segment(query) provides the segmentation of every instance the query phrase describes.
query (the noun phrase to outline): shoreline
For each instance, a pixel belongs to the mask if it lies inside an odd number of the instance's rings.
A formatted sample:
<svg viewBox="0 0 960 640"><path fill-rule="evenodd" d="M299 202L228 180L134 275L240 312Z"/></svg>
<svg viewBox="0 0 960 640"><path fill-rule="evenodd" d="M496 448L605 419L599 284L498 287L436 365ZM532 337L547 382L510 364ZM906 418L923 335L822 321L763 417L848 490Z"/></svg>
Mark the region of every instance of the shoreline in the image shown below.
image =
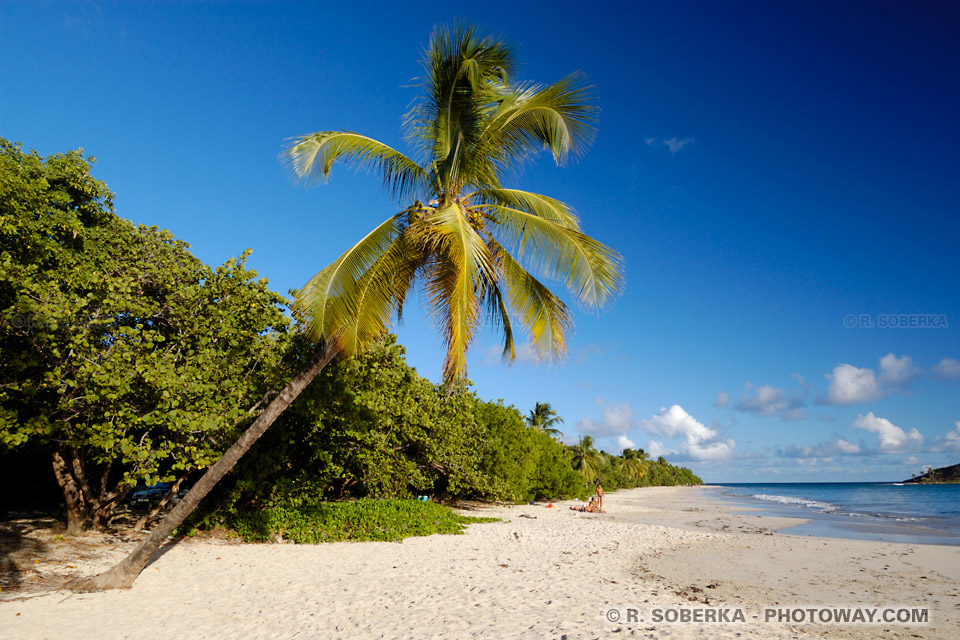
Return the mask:
<svg viewBox="0 0 960 640"><path fill-rule="evenodd" d="M772 501L760 501L746 494L733 493L730 489L741 487L737 485L712 484L704 486L713 498L732 505L734 513L746 515L765 515L789 518L798 522L778 528L779 532L791 535L866 540L911 544L960 545L960 531L948 528L937 528L920 524L913 524L866 516L862 513L846 512L833 513L791 504L783 504ZM883 486L892 483L875 483Z"/></svg>
<svg viewBox="0 0 960 640"><path fill-rule="evenodd" d="M570 640L602 637L811 639L816 638L951 638L960 626L960 548L795 536L775 531L794 520L761 515L738 515L702 488L660 487L616 491L605 496L606 515L569 511L575 501L558 502L553 510L541 505L489 506L465 513L501 517L503 522L470 525L466 534L409 538L400 543L247 544L189 538L168 549L145 570L131 590L90 594L46 593L0 603L0 636L20 639L70 637L78 640L137 638L149 624L152 640L195 638L566 638ZM930 608L930 623L924 626L820 625L748 621L744 624L609 623L604 613L614 609L741 607L750 612L773 606L816 606L902 606ZM112 549L99 547L100 556L37 563L36 568L49 579L70 572L87 575L107 567L124 555L135 541L117 540Z"/></svg>

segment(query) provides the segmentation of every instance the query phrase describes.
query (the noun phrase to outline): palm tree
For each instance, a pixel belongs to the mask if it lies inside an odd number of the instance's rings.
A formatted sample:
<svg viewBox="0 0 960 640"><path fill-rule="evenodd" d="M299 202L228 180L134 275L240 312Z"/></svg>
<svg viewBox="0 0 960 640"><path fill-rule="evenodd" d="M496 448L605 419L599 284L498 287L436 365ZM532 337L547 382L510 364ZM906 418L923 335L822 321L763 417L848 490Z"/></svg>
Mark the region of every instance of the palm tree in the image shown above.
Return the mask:
<svg viewBox="0 0 960 640"><path fill-rule="evenodd" d="M564 420L553 411L550 404L537 402L534 409L531 410L526 420L529 427L542 431L552 436L563 435L561 431L552 426L556 424L563 424Z"/></svg>
<svg viewBox="0 0 960 640"><path fill-rule="evenodd" d="M624 460L621 467L626 477L638 481L642 480L646 474L647 468L647 461L648 455L643 449L635 450L627 448L622 453Z"/></svg>
<svg viewBox="0 0 960 640"><path fill-rule="evenodd" d="M522 265L526 264L540 275L566 283L579 305L595 310L607 304L622 288L620 257L616 252L583 233L572 207L547 196L505 187L501 180L524 160L547 148L558 164L585 151L593 135L596 110L585 77L576 73L552 85L511 82L516 63L514 50L491 36L482 37L474 27L460 24L453 29L436 28L424 56L420 98L405 118L406 135L414 144L420 162L372 138L350 131L323 131L293 138L282 158L297 179L326 181L335 162L376 170L401 207L307 283L295 296L294 314L307 335L319 345L313 360L280 392L240 438L208 471L133 553L110 570L77 586L82 589L129 587L160 545L334 356L351 357L388 331L393 317L400 317L406 297L419 280L427 307L447 346L443 375L448 388L466 376L466 353L485 311L503 330L505 361L515 358L512 317L520 321L542 359L562 359L572 318L566 305Z"/></svg>
<svg viewBox="0 0 960 640"><path fill-rule="evenodd" d="M592 436L580 436L577 444L571 447L573 455L573 465L575 470L579 471L587 482L592 482L597 479L604 465L605 459L603 455L597 451L594 445Z"/></svg>

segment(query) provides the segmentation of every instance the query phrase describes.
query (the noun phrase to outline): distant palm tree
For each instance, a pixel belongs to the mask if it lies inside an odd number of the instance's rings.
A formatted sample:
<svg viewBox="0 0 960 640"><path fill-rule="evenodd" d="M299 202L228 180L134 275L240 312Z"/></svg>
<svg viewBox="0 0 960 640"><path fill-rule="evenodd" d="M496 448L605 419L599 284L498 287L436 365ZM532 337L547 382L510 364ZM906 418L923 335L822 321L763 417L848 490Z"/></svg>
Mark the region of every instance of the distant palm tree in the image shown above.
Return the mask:
<svg viewBox="0 0 960 640"><path fill-rule="evenodd" d="M648 455L643 449L635 450L627 448L623 452L624 463L623 461L621 468L626 477L632 479L639 481L646 475L648 465L647 460Z"/></svg>
<svg viewBox="0 0 960 640"><path fill-rule="evenodd" d="M563 424L564 420L553 411L550 404L537 402L534 409L531 410L526 420L529 427L542 431L553 436L563 436L562 432L552 426L558 424Z"/></svg>
<svg viewBox="0 0 960 640"><path fill-rule="evenodd" d="M623 286L620 254L585 234L572 207L552 197L503 186L502 181L540 151L549 150L558 164L585 151L594 136L597 111L586 77L575 73L551 85L512 82L517 60L513 48L490 36L481 36L474 27L462 24L453 29L437 27L424 54L420 97L405 119L406 136L417 148L419 162L375 139L350 131L322 131L296 137L281 156L297 179L326 181L335 162L376 171L401 207L295 293L294 314L308 337L321 345L312 361L271 401L233 446L205 473L187 495L128 557L106 572L85 581L78 587L92 590L130 586L152 556L212 488L335 356L351 357L388 332L393 316L399 317L408 294L419 280L426 304L447 348L442 375L448 388L467 374L466 355L486 312L503 330L505 361L515 359L512 317L529 333L533 348L543 360L560 360L566 353L566 335L572 323L569 308L527 269L566 285L579 305L596 310L608 304ZM349 204L338 215L362 214Z"/></svg>
<svg viewBox="0 0 960 640"><path fill-rule="evenodd" d="M571 447L573 454L573 465L575 470L579 471L587 482L592 482L598 479L600 472L604 466L605 460L604 456L595 448L592 436L580 436L577 444Z"/></svg>

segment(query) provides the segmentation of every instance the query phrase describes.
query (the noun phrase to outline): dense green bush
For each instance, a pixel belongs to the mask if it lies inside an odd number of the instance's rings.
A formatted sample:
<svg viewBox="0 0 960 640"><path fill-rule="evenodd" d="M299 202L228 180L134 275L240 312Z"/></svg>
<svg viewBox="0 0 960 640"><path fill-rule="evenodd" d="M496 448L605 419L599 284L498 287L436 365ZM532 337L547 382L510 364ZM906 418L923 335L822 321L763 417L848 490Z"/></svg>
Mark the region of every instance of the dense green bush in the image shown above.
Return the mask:
<svg viewBox="0 0 960 640"><path fill-rule="evenodd" d="M467 524L498 521L498 519L462 516L439 504L412 500L383 500L361 499L356 501L327 503L303 501L267 507L260 510L235 514L226 522L243 539L249 542L263 542L280 538L300 543L313 543L343 541L397 541L407 537L440 534L461 534Z"/></svg>
<svg viewBox="0 0 960 640"><path fill-rule="evenodd" d="M566 447L543 432L526 427L519 411L500 402L484 402L462 387L450 393L418 375L404 360L404 350L391 335L360 357L331 364L240 462L211 498L206 514L207 523L224 522L239 514L305 501L336 500L344 498L405 498L425 494L440 500L471 498L518 501L581 495L582 478L572 469Z"/></svg>
<svg viewBox="0 0 960 640"><path fill-rule="evenodd" d="M0 138L0 354L0 450L47 456L63 493L70 532L106 526L114 509L134 484L177 479L216 460L265 393L287 375L276 366L284 349L289 321L282 311L286 301L245 265L246 254L213 270L191 254L188 245L162 229L134 225L113 213L113 197L105 183L92 177L90 162L78 151L42 157Z"/></svg>

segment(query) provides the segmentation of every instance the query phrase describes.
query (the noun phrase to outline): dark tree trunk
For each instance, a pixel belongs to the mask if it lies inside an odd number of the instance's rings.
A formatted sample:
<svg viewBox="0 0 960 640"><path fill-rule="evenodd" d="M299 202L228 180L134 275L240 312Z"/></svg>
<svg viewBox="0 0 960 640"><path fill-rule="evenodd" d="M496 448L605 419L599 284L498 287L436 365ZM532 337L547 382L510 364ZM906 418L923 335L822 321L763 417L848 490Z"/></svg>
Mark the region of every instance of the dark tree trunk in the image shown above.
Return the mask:
<svg viewBox="0 0 960 640"><path fill-rule="evenodd" d="M61 447L57 447L52 454L52 465L56 479L63 493L66 505L67 523L67 535L77 535L82 532L85 519L84 499L79 486L71 474L70 469Z"/></svg>
<svg viewBox="0 0 960 640"><path fill-rule="evenodd" d="M115 566L102 574L77 581L71 587L78 591L95 591L118 588L129 588L154 554L216 484L254 444L280 415L299 395L335 355L334 347L326 347L318 352L308 366L295 376L259 415L253 423L236 442L204 474L181 501L175 506L132 553Z"/></svg>

